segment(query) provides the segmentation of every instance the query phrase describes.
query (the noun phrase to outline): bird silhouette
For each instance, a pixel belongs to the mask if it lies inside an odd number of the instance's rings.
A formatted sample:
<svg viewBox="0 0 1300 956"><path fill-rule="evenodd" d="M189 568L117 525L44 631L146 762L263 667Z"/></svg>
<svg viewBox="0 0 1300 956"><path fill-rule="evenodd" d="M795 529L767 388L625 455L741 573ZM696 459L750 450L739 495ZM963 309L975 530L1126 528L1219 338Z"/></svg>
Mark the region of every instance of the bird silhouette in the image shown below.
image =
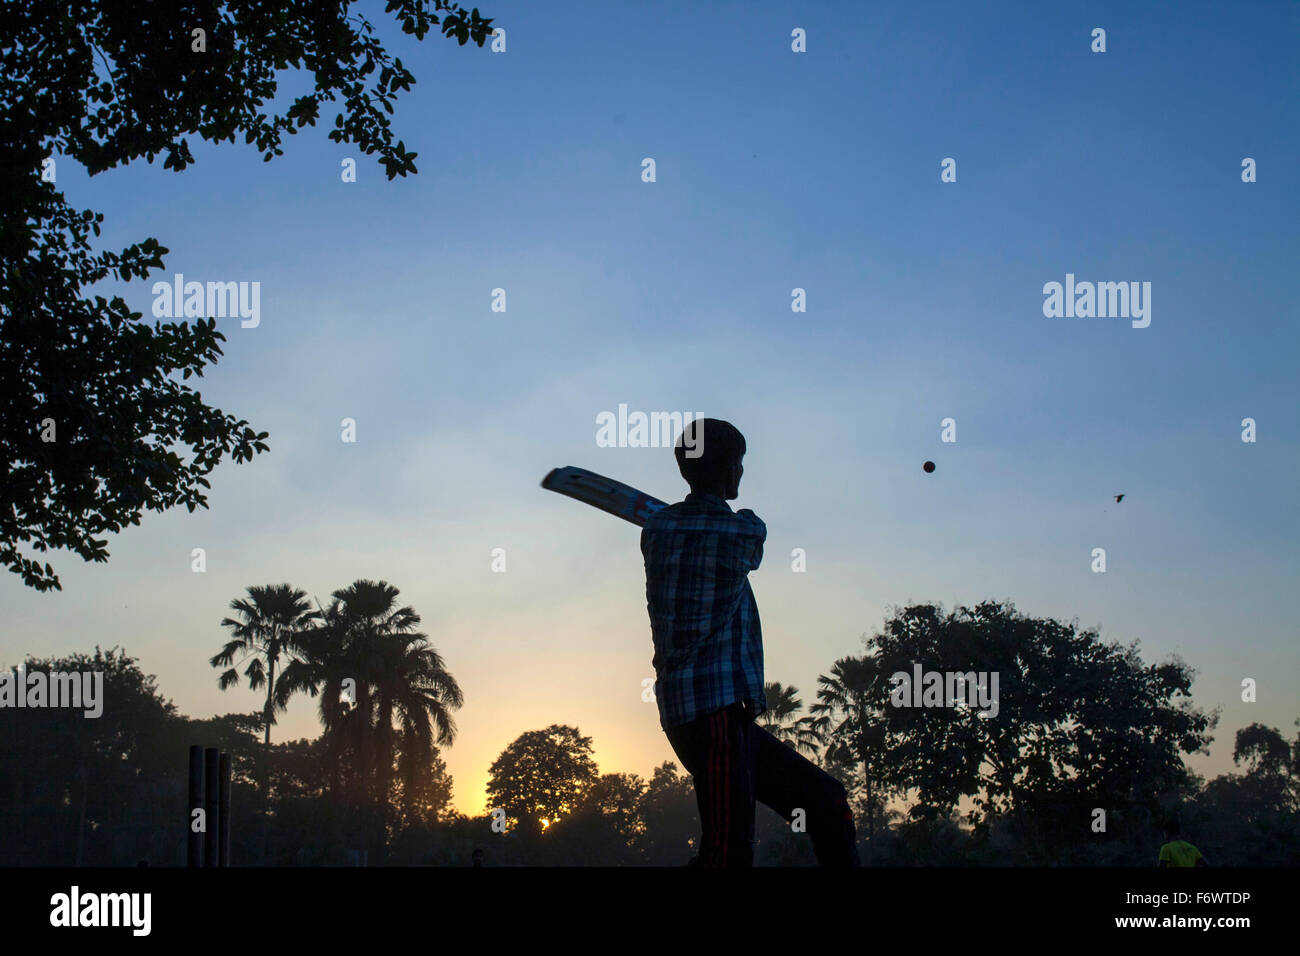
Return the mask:
<svg viewBox="0 0 1300 956"><path fill-rule="evenodd" d="M1117 503L1122 501L1125 496L1124 494L1119 494L1114 496Z"/></svg>

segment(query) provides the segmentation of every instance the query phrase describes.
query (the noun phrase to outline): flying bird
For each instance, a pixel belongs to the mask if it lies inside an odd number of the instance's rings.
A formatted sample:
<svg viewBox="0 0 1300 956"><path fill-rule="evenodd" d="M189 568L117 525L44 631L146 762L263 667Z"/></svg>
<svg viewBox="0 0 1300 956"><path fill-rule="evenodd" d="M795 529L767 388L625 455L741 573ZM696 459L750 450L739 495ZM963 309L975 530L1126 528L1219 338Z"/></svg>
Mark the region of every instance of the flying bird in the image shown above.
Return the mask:
<svg viewBox="0 0 1300 956"><path fill-rule="evenodd" d="M1123 494L1119 494L1114 496L1116 503L1121 502L1125 495Z"/></svg>

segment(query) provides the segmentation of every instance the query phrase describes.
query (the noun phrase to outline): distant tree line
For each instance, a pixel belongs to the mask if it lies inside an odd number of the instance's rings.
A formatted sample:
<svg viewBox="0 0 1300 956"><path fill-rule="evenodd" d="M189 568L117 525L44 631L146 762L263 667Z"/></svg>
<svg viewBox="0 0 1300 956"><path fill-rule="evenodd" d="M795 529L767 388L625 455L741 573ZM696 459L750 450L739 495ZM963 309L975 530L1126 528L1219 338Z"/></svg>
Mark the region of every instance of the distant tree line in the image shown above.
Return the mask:
<svg viewBox="0 0 1300 956"><path fill-rule="evenodd" d="M691 780L671 761L654 768L648 780L632 773L600 773L592 739L570 725L522 732L490 765L487 812L471 818L452 810L453 784L441 753L454 743L462 691L395 587L361 579L312 608L304 592L285 584L250 587L221 622L229 638L209 661L223 689L246 683L260 698L259 710L197 719L182 716L133 658L119 649L25 662L27 672L103 671L104 715L89 720L77 709L0 707L0 865L183 865L185 852L186 752L191 742L220 748L233 755L234 865L341 865L363 858L371 865L469 865L476 847L487 865L684 865L694 853L700 827ZM855 806L862 859L872 865L1154 865L1165 821L1174 818L1214 866L1300 864L1300 740L1256 722L1236 732L1233 757L1239 771L1205 781L1186 768L1185 756L1207 752L1218 717L1191 704L1192 671L1180 660L1147 665L1134 645L1103 643L1095 632L1020 614L1008 603L945 611L930 604L897 609L859 656L840 659L819 679L816 700L806 709L795 687L769 682L763 726L846 783ZM926 707L898 706L895 675L918 666L938 673L998 673L996 717L959 700ZM760 806L755 861L761 865L815 865L806 833ZM323 732L315 740L271 741L272 726L297 694L315 698Z"/></svg>

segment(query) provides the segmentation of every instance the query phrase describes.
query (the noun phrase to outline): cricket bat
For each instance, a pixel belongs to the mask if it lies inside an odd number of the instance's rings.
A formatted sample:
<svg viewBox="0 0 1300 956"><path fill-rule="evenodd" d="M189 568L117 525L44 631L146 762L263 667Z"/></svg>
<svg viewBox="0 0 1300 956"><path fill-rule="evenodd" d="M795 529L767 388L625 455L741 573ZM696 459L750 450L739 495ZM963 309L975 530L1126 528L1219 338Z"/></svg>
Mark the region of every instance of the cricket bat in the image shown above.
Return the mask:
<svg viewBox="0 0 1300 956"><path fill-rule="evenodd" d="M578 500L642 527L651 515L667 506L666 502L659 500L625 484L578 467L568 466L551 470L542 481L542 487Z"/></svg>

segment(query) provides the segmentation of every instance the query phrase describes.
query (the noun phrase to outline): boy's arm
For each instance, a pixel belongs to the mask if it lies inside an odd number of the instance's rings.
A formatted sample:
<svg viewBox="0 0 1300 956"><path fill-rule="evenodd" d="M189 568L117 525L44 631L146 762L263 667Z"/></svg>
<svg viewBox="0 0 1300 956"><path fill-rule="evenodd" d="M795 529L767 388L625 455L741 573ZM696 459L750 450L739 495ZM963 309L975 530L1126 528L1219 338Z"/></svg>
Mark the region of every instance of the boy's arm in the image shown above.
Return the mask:
<svg viewBox="0 0 1300 956"><path fill-rule="evenodd" d="M729 550L729 563L733 570L744 574L757 569L761 563L766 535L766 525L751 509L743 509L734 513L740 524L735 534L735 546Z"/></svg>

